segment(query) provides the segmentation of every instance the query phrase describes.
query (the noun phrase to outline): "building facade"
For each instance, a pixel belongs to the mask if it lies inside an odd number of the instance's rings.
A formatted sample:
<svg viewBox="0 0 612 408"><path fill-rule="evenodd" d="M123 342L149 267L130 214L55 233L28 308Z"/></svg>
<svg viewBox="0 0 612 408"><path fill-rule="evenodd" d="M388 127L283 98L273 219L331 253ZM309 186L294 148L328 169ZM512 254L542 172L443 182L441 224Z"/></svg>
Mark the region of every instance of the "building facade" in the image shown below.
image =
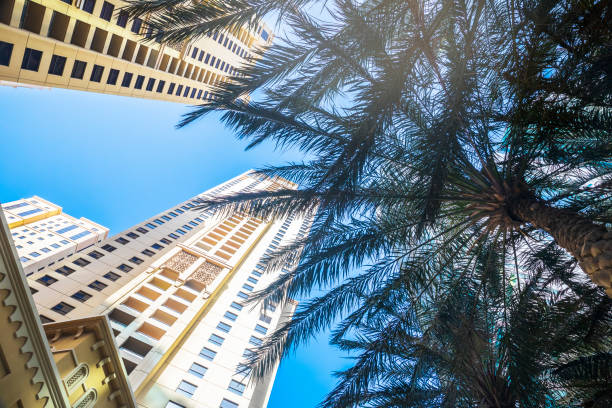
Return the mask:
<svg viewBox="0 0 612 408"><path fill-rule="evenodd" d="M266 407L275 374L275 369L265 379L251 380L249 371L242 365L253 349L262 343L267 335L293 314L297 303L290 301L284 305L253 306L245 303L251 293L263 288L275 278L274 274L264 273L267 256L286 241L308 233L309 221L295 216L277 220L263 220L244 213L228 214L194 210L200 197L217 196L238 191L274 190L283 187L297 187L285 181L267 178L248 172L150 218L128 230L101 242L27 278L43 322L48 323L104 315L108 318L139 407L153 408L208 407ZM294 268L297 258L285 264L284 272Z"/></svg>
<svg viewBox="0 0 612 408"><path fill-rule="evenodd" d="M192 104L202 103L212 98L211 87L220 86L228 80L244 62L253 57L252 49L270 44L272 38L271 31L263 25L252 31L239 27L176 46L142 40L152 35L146 19L128 20L126 13L119 11L126 3L120 0L3 0L0 4L0 80L38 85L171 101Z"/></svg>
<svg viewBox="0 0 612 408"><path fill-rule="evenodd" d="M77 219L62 212L62 207L36 196L29 198L1 204L1 206L7 220L24 272L28 275L54 264L79 251L107 238L109 229L83 217Z"/></svg>

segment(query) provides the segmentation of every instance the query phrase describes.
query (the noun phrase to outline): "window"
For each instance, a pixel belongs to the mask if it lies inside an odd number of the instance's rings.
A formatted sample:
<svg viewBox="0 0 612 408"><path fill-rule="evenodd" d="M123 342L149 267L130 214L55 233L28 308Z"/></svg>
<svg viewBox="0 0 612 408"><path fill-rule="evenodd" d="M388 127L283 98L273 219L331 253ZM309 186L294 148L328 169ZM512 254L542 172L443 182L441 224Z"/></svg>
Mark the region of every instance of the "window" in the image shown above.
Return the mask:
<svg viewBox="0 0 612 408"><path fill-rule="evenodd" d="M239 405L229 400L225 399L223 399L220 405L220 408L238 408L239 406Z"/></svg>
<svg viewBox="0 0 612 408"><path fill-rule="evenodd" d="M159 225L162 225L164 222L158 219L156 219L153 221Z"/></svg>
<svg viewBox="0 0 612 408"><path fill-rule="evenodd" d="M101 12L100 17L101 18L107 21L110 21L114 10L114 5L110 3L105 1L103 4Z"/></svg>
<svg viewBox="0 0 612 408"><path fill-rule="evenodd" d="M133 232L130 232L125 235L131 238L134 239L135 239L139 237L139 235Z"/></svg>
<svg viewBox="0 0 612 408"><path fill-rule="evenodd" d="M175 392L177 392L191 398L195 392L196 388L198 387L188 382L183 380L179 385Z"/></svg>
<svg viewBox="0 0 612 408"><path fill-rule="evenodd" d="M162 218L167 221L169 221L172 219L166 215L165 215L160 218Z"/></svg>
<svg viewBox="0 0 612 408"><path fill-rule="evenodd" d="M264 322L268 324L270 324L272 319L270 316L266 316L265 314L261 314L259 320Z"/></svg>
<svg viewBox="0 0 612 408"><path fill-rule="evenodd" d="M184 406L179 404L172 401L169 401L164 408L187 408Z"/></svg>
<svg viewBox="0 0 612 408"><path fill-rule="evenodd" d="M191 57L195 59L198 53L199 49L196 47L195 46L192 52Z"/></svg>
<svg viewBox="0 0 612 408"><path fill-rule="evenodd" d="M163 239L160 239L160 243L161 242L168 245L171 244L171 241L165 238L161 238Z"/></svg>
<svg viewBox="0 0 612 408"><path fill-rule="evenodd" d="M62 275L67 276L74 272L75 272L75 270L67 266L62 266L54 271Z"/></svg>
<svg viewBox="0 0 612 408"><path fill-rule="evenodd" d="M140 30L142 24L142 20L139 18L135 18L133 21L133 23L131 29L132 32L138 34Z"/></svg>
<svg viewBox="0 0 612 408"><path fill-rule="evenodd" d="M90 81L97 82L101 82L102 74L103 76L104 67L100 65L94 65L93 69L91 74Z"/></svg>
<svg viewBox="0 0 612 408"><path fill-rule="evenodd" d="M148 91L152 91L154 86L155 80L154 78L149 78L146 89Z"/></svg>
<svg viewBox="0 0 612 408"><path fill-rule="evenodd" d="M119 70L115 69L110 69L109 75L107 80L107 84L114 85L117 83L118 76L119 74Z"/></svg>
<svg viewBox="0 0 612 408"><path fill-rule="evenodd" d="M26 48L25 50L21 68L32 71L38 71L42 57L42 51L37 50L29 48Z"/></svg>
<svg viewBox="0 0 612 408"><path fill-rule="evenodd" d="M148 352L154 347L133 337L128 337L128 338L120 347L120 348L131 352L144 358L148 353Z"/></svg>
<svg viewBox="0 0 612 408"><path fill-rule="evenodd" d="M194 221L191 221L188 223L194 226L197 226L198 224L198 223Z"/></svg>
<svg viewBox="0 0 612 408"><path fill-rule="evenodd" d="M241 291L239 291L237 295L240 298L244 299L248 299L248 295L245 293Z"/></svg>
<svg viewBox="0 0 612 408"><path fill-rule="evenodd" d="M258 271L255 270L251 273L254 275L258 277L261 277L262 275L262 273Z"/></svg>
<svg viewBox="0 0 612 408"><path fill-rule="evenodd" d="M98 259L104 256L105 255L100 252L95 250L87 254L91 257L95 259Z"/></svg>
<svg viewBox="0 0 612 408"><path fill-rule="evenodd" d="M66 61L66 57L61 56L57 55L53 55L50 64L48 73L53 75L62 76L63 74L64 69Z"/></svg>
<svg viewBox="0 0 612 408"><path fill-rule="evenodd" d="M128 15L126 11L122 10L119 14L117 20L117 25L124 28L126 27L128 19Z"/></svg>
<svg viewBox="0 0 612 408"><path fill-rule="evenodd" d="M267 334L268 329L265 327L258 324L255 327L255 331L259 333L264 335Z"/></svg>
<svg viewBox="0 0 612 408"><path fill-rule="evenodd" d="M60 302L51 308L51 310L55 311L55 312L60 314L65 315L71 311L74 310L74 307L64 302Z"/></svg>
<svg viewBox="0 0 612 408"><path fill-rule="evenodd" d="M199 378L203 378L207 370L207 368L199 364L195 363L194 362L188 371L188 372L198 377Z"/></svg>
<svg viewBox="0 0 612 408"><path fill-rule="evenodd" d="M254 284L257 284L258 282L258 280L252 277L248 277L247 280L248 281Z"/></svg>
<svg viewBox="0 0 612 408"><path fill-rule="evenodd" d="M179 85L177 88L176 94L174 95L179 96L180 96L181 93L183 88L183 85Z"/></svg>
<svg viewBox="0 0 612 408"><path fill-rule="evenodd" d="M8 42L0 41L0 65L8 66L10 63L11 55L12 57L13 44Z"/></svg>
<svg viewBox="0 0 612 408"><path fill-rule="evenodd" d="M95 5L95 0L84 0L82 7L83 11L85 11L91 14L93 12Z"/></svg>
<svg viewBox="0 0 612 408"><path fill-rule="evenodd" d="M74 259L73 264L74 264L78 266L83 267L89 264L90 264L90 262L82 258L79 258L75 260Z"/></svg>
<svg viewBox="0 0 612 408"><path fill-rule="evenodd" d="M123 87L128 87L130 86L133 75L132 73L126 72L125 71L121 85Z"/></svg>
<svg viewBox="0 0 612 408"><path fill-rule="evenodd" d="M151 247L156 250L160 250L164 248L162 245L156 243L151 246Z"/></svg>
<svg viewBox="0 0 612 408"><path fill-rule="evenodd" d="M177 208L176 210L175 208L175 211L181 214L182 214L185 212L183 211L182 210Z"/></svg>
<svg viewBox="0 0 612 408"><path fill-rule="evenodd" d="M187 97L189 93L190 88L191 89L188 85L185 89L184 94L183 92L183 97Z"/></svg>
<svg viewBox="0 0 612 408"><path fill-rule="evenodd" d="M209 339L208 341L216 345L221 346L223 343L225 339L222 337L215 334L212 334Z"/></svg>
<svg viewBox="0 0 612 408"><path fill-rule="evenodd" d="M112 272L107 272L103 277L111 281L115 281L119 279L120 277L121 276L117 274L111 271Z"/></svg>
<svg viewBox="0 0 612 408"><path fill-rule="evenodd" d="M37 257L40 256L40 253L39 253L35 251L34 251L29 254L29 255L33 257Z"/></svg>
<svg viewBox="0 0 612 408"><path fill-rule="evenodd" d="M224 332L228 333L231 329L232 326L223 322L219 322L217 326L217 330L218 329Z"/></svg>
<svg viewBox="0 0 612 408"><path fill-rule="evenodd" d="M45 275L37 279L37 281L45 286L49 286L54 283L57 282L57 279L53 277L48 275Z"/></svg>
<svg viewBox="0 0 612 408"><path fill-rule="evenodd" d="M192 230L193 228L186 224L181 227L184 228L188 230Z"/></svg>
<svg viewBox="0 0 612 408"><path fill-rule="evenodd" d="M181 235L185 235L186 233L185 231L179 228L175 231L177 232L181 234Z"/></svg>
<svg viewBox="0 0 612 408"><path fill-rule="evenodd" d="M142 259L135 256L129 259L129 261L133 263L138 265L144 262Z"/></svg>
<svg viewBox="0 0 612 408"><path fill-rule="evenodd" d="M265 306L265 309L272 311L270 312L275 312L276 308L276 306L275 305L271 305L269 304Z"/></svg>
<svg viewBox="0 0 612 408"><path fill-rule="evenodd" d="M202 90L200 90L202 89L198 90L198 93L196 97L198 99L200 99L202 94Z"/></svg>
<svg viewBox="0 0 612 408"><path fill-rule="evenodd" d="M165 85L165 81L164 80L160 80L158 83L158 85L156 91L158 93L162 93L163 89Z"/></svg>
<svg viewBox="0 0 612 408"><path fill-rule="evenodd" d="M205 347L201 350L199 356L212 362L217 353L214 351Z"/></svg>
<svg viewBox="0 0 612 408"><path fill-rule="evenodd" d="M92 282L87 286L95 290L100 291L101 291L108 286L104 283L97 280L96 280Z"/></svg>
<svg viewBox="0 0 612 408"><path fill-rule="evenodd" d="M115 241L119 243L124 245L128 243L130 241L122 237L119 238L115 239Z"/></svg>
<svg viewBox="0 0 612 408"><path fill-rule="evenodd" d="M241 311L243 307L244 306L236 302L232 302L230 306L231 307L239 311Z"/></svg>
<svg viewBox="0 0 612 408"><path fill-rule="evenodd" d="M173 92L175 87L175 83L170 83L167 93L171 95Z"/></svg>
<svg viewBox="0 0 612 408"><path fill-rule="evenodd" d="M226 311L224 315L224 317L232 321L234 321L236 320L238 316L236 314L229 311Z"/></svg>
<svg viewBox="0 0 612 408"><path fill-rule="evenodd" d="M231 380L228 389L229 390L234 393L238 395L242 395L245 389L245 384L238 382L234 380Z"/></svg>
<svg viewBox="0 0 612 408"><path fill-rule="evenodd" d="M146 250L141 251L142 254L150 257L156 254L152 251L148 249L144 249Z"/></svg>
<svg viewBox="0 0 612 408"><path fill-rule="evenodd" d="M202 61L203 58L205 53L202 49L199 54L198 59L200 61Z"/></svg>
<svg viewBox="0 0 612 408"><path fill-rule="evenodd" d="M170 237L174 239L176 239L180 238L180 237L173 233L169 234Z"/></svg>
<svg viewBox="0 0 612 408"><path fill-rule="evenodd" d="M40 319L43 324L48 323L54 322L54 320L47 317L43 315L39 315Z"/></svg>
<svg viewBox="0 0 612 408"><path fill-rule="evenodd" d="M126 273L131 271L133 268L130 266L126 264L122 264L118 266L117 269L121 270L121 271Z"/></svg>
<svg viewBox="0 0 612 408"><path fill-rule="evenodd" d="M208 63L209 60L211 56L210 54L207 54L205 59L204 62L204 63Z"/></svg>
<svg viewBox="0 0 612 408"><path fill-rule="evenodd" d="M56 243L52 243L51 245L52 247L58 249L56 248L60 248L60 245Z"/></svg>
<svg viewBox="0 0 612 408"><path fill-rule="evenodd" d="M105 244L105 245L101 247L104 250L108 252L112 252L113 251L117 248L109 244Z"/></svg>
<svg viewBox="0 0 612 408"><path fill-rule="evenodd" d="M86 66L86 62L85 61L75 60L72 71L71 76L71 78L79 79L83 79L84 74Z"/></svg>
<svg viewBox="0 0 612 408"><path fill-rule="evenodd" d="M245 283L246 284L243 284L242 288L246 289L245 290L251 291L255 288L254 287L250 285Z"/></svg>
<svg viewBox="0 0 612 408"><path fill-rule="evenodd" d="M249 340L249 343L253 345L258 346L262 345L263 341L261 339L254 336L251 336Z"/></svg>
<svg viewBox="0 0 612 408"><path fill-rule="evenodd" d="M192 90L191 95L190 93L190 98L194 98L195 94L197 90L195 87Z"/></svg>
<svg viewBox="0 0 612 408"><path fill-rule="evenodd" d="M136 80L134 88L137 89L142 89L142 88L144 81L145 77L142 75L138 75Z"/></svg>
<svg viewBox="0 0 612 408"><path fill-rule="evenodd" d="M93 296L81 290L79 290L71 296L72 298L77 300L81 302L85 302L86 301L92 297Z"/></svg>
<svg viewBox="0 0 612 408"><path fill-rule="evenodd" d="M69 237L72 240L76 240L83 237L84 236L91 234L91 232L86 230L79 233Z"/></svg>

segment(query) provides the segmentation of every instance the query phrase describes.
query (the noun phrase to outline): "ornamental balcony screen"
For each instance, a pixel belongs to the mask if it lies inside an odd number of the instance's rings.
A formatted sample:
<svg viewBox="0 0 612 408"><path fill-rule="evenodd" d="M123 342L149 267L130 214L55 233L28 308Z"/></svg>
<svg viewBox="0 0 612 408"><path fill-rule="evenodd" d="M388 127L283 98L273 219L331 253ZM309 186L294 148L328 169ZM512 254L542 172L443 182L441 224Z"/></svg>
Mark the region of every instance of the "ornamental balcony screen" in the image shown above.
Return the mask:
<svg viewBox="0 0 612 408"><path fill-rule="evenodd" d="M193 263L195 263L198 257L187 252L183 251L176 254L163 264L163 268L166 268L174 271L178 273L179 275L189 268Z"/></svg>

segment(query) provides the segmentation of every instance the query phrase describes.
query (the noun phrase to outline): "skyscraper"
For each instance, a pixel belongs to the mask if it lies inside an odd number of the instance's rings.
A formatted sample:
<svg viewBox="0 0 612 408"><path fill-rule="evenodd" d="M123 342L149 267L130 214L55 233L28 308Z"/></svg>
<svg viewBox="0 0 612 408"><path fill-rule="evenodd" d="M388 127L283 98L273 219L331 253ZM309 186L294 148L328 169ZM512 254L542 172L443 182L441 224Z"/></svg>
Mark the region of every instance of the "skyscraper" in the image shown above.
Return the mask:
<svg viewBox="0 0 612 408"><path fill-rule="evenodd" d="M254 31L238 28L174 46L151 41L144 43L143 38L151 37L152 31L145 18L128 20L126 13L118 10L127 4L120 0L3 0L0 4L0 80L105 93L189 103L201 103L211 98L211 86L225 83L241 64L253 57L253 47L266 46L272 39L271 30L261 25Z"/></svg>
<svg viewBox="0 0 612 408"><path fill-rule="evenodd" d="M109 230L103 226L83 217L77 219L62 212L62 207L36 196L29 198L6 203L1 206L4 211L25 274L29 275L62 260L66 257L105 239Z"/></svg>
<svg viewBox="0 0 612 408"><path fill-rule="evenodd" d="M61 321L95 315L108 315L138 406L150 408L165 407L261 407L266 406L275 374L274 369L267 378L251 382L249 372L241 363L276 327L293 314L297 303L291 301L284 305L255 306L244 303L250 294L263 288L277 276L264 272L267 256L287 240L307 234L310 221L295 216L274 220L263 220L244 213L233 214L193 211L199 197L221 195L236 191L273 190L283 187L296 188L293 184L280 179L271 179L247 172L215 188L181 203L121 233L30 276L28 281L43 322ZM285 264L284 273L294 268L297 258Z"/></svg>

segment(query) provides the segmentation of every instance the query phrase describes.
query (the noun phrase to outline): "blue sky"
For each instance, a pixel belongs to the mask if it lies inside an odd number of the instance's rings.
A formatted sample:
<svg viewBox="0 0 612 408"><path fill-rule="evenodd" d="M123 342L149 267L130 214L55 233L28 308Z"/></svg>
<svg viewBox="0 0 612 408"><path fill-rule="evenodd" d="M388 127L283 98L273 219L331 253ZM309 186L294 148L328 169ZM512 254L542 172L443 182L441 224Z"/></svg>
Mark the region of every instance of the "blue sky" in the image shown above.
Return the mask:
<svg viewBox="0 0 612 408"><path fill-rule="evenodd" d="M302 158L298 152L274 150L272 145L264 145L250 151L244 151L246 143L235 138L230 130L223 127L216 116L210 116L187 128L176 131L174 126L189 107L173 103L57 89L35 89L0 86L0 134L2 138L2 159L0 163L0 202L38 195L62 206L65 212L77 218L83 216L107 226L115 234L181 201L249 169ZM343 368L347 362L338 351L328 345L326 334L322 334L281 363L268 407L314 407L336 383L330 372Z"/></svg>

